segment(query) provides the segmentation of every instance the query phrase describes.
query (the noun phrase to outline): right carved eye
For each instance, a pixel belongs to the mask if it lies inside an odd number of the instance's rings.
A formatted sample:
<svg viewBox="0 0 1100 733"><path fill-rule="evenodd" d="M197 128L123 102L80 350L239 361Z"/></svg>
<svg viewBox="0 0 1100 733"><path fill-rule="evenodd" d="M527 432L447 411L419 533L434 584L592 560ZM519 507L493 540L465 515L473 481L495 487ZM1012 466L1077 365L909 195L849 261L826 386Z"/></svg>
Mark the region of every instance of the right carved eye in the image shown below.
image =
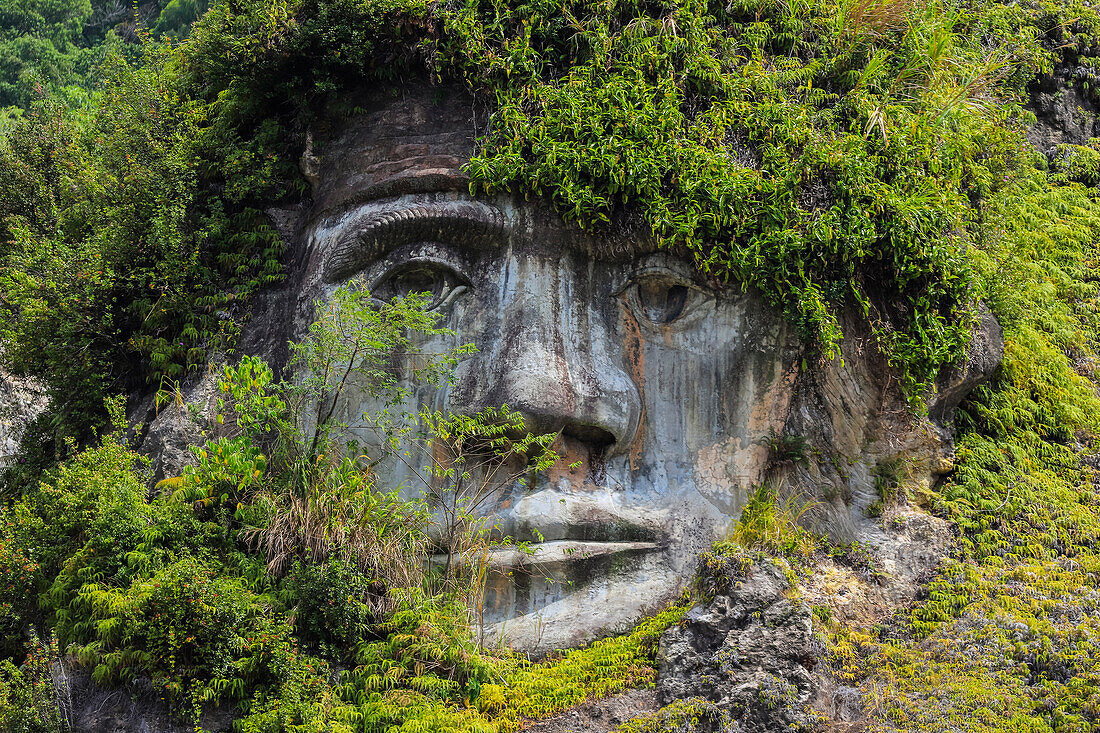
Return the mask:
<svg viewBox="0 0 1100 733"><path fill-rule="evenodd" d="M443 307L467 289L467 285L464 279L449 267L438 263L421 261L403 264L383 276L375 285L372 290L374 297L388 302L394 298L404 298L413 293L427 293L430 297L428 309L433 310Z"/></svg>
<svg viewBox="0 0 1100 733"><path fill-rule="evenodd" d="M636 313L650 323L660 326L671 324L690 312L704 297L700 290L678 277L662 272L655 272L638 276L627 291L630 304Z"/></svg>
<svg viewBox="0 0 1100 733"><path fill-rule="evenodd" d="M657 278L650 277L637 284L637 297L643 314L652 322L660 324L666 324L676 320L682 314L689 294L687 286Z"/></svg>

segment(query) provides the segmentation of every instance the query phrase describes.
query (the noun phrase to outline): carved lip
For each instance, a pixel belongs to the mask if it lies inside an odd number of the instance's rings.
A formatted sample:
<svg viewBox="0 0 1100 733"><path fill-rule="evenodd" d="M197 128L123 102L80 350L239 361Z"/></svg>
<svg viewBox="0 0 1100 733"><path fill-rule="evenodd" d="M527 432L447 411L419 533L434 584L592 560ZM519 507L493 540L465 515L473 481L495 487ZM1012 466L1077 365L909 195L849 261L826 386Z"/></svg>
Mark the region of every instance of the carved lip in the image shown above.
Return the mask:
<svg viewBox="0 0 1100 733"><path fill-rule="evenodd" d="M666 541L667 537L659 526L645 524L608 513L599 517L599 521L571 521L564 523L553 518L543 519L525 517L524 526L517 531L515 535L518 540L523 540L530 546L562 541L582 545L621 545L646 544L658 545Z"/></svg>
<svg viewBox="0 0 1100 733"><path fill-rule="evenodd" d="M603 557L625 553L639 553L657 550L662 547L660 543L652 542L596 542L561 540L553 540L522 547L508 547L491 551L489 555L489 566L495 569L503 569L566 564L570 564L598 557Z"/></svg>

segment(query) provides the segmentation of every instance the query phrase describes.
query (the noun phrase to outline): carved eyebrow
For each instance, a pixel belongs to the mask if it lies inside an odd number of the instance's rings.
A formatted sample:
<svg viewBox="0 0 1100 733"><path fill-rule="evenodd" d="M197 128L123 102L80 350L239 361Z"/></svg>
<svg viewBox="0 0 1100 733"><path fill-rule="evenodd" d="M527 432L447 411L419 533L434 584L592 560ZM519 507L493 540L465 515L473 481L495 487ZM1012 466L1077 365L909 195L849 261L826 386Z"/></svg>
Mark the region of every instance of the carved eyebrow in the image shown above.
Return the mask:
<svg viewBox="0 0 1100 733"><path fill-rule="evenodd" d="M334 244L324 260L323 280L328 283L340 282L349 278L394 248L411 242L434 241L469 247L485 248L498 244L508 232L508 218L499 208L479 201L450 200L429 202L388 202L364 206L337 225Z"/></svg>

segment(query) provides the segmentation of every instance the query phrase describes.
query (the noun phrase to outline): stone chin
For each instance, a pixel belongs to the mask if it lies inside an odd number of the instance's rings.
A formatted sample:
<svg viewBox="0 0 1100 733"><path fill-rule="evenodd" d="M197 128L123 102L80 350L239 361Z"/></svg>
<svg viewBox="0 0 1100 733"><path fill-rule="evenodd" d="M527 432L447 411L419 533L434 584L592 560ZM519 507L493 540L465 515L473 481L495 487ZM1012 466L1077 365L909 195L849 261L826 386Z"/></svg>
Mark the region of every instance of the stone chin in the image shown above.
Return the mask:
<svg viewBox="0 0 1100 733"><path fill-rule="evenodd" d="M313 303L353 277L363 277L380 298L429 289L445 325L458 335L447 346L473 342L478 350L459 364L454 383L444 391L421 389L406 406L430 405L464 413L505 404L522 413L532 432L556 432L564 462L529 485L503 487L489 513L502 534L537 542L532 554L498 550L484 605L486 641L500 635L517 648L538 652L577 645L597 636L625 629L672 598L692 579L699 553L727 531L768 469L764 438L816 420L839 428L821 433L818 443L827 456L874 444L889 394L887 370L852 352L840 363L801 374L802 352L792 328L752 290L711 287L684 258L656 250L646 233L622 224L606 235L587 234L561 220L542 203L509 197L471 198L461 167L474 151L475 107L464 94L412 86L397 94L364 95L363 112L334 124L303 157L303 169L314 184L312 200L293 212L273 212L285 232L299 244L296 274L284 291L261 304L289 337L301 337L313 316ZM824 524L858 533L859 506L838 503L822 514ZM351 421L373 406L365 395L351 394L340 408ZM403 465L384 467L382 481L415 486ZM279 328L270 328L251 348L271 353ZM933 453L950 447L941 429ZM848 480L812 473L808 481Z"/></svg>

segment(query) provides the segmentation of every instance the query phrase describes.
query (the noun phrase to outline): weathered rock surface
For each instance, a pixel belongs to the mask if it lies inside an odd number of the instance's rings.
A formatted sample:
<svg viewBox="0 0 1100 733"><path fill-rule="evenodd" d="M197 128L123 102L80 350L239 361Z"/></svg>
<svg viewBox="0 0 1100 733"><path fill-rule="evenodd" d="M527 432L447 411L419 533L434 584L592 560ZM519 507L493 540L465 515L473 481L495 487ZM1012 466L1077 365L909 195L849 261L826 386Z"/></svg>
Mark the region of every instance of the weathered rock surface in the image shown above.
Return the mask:
<svg viewBox="0 0 1100 733"><path fill-rule="evenodd" d="M66 717L71 733L190 733L196 729L193 724L182 722L178 716L173 715L148 682L132 684L121 688L107 689L94 684L86 671L62 665L56 671L55 685L62 713ZM233 715L231 709L210 710L201 719L202 729L210 731L222 731L231 729Z"/></svg>
<svg viewBox="0 0 1100 733"><path fill-rule="evenodd" d="M39 384L32 379L17 378L0 370L0 468L7 466L17 453L20 441L27 426L45 409L47 400Z"/></svg>
<svg viewBox="0 0 1100 733"><path fill-rule="evenodd" d="M641 717L655 714L659 708L656 692L651 689L634 689L604 698L583 703L555 717L531 722L529 726L522 728L527 733L610 733L626 722Z"/></svg>
<svg viewBox="0 0 1100 733"><path fill-rule="evenodd" d="M1082 89L1082 82L1096 83L1093 70L1086 66L1073 66L1063 65L1055 68L1051 74L1040 75L1029 87L1029 107L1038 120L1027 132L1027 138L1040 152L1052 157L1058 144L1070 144L1083 145L1099 132L1097 110L1091 99Z"/></svg>
<svg viewBox="0 0 1100 733"><path fill-rule="evenodd" d="M965 397L994 373L1003 358L1004 350L1004 336L1002 327L996 318L984 304L979 304L978 324L972 333L966 356L961 362L941 373L937 381L935 392L928 404L929 419L945 430L950 424L956 409Z"/></svg>
<svg viewBox="0 0 1100 733"><path fill-rule="evenodd" d="M203 444L211 435L204 435L204 430L215 425L217 414L217 384L222 369L215 361L202 373L182 381L174 389L161 392L159 398L153 394L148 394L137 400L128 417L129 421L138 431L132 438L138 451L150 457L150 486L162 480L181 475L185 466L195 463L193 447Z"/></svg>
<svg viewBox="0 0 1100 733"><path fill-rule="evenodd" d="M894 610L912 601L922 584L927 581L952 546L952 533L946 521L908 507L891 509L879 524L869 521L861 535L861 544L846 557L821 559L811 576L804 580L801 589L809 605L828 607L836 619L864 626L874 624L889 616ZM860 551L864 553L863 557L853 556Z"/></svg>
<svg viewBox="0 0 1100 733"><path fill-rule="evenodd" d="M781 569L767 560L753 563L743 577L718 577L712 602L691 609L681 624L665 632L659 645L657 691L661 705L697 698L710 702L727 716L731 730L760 732L787 730L790 726L813 727L817 717L807 708L815 693L813 640L810 608L802 599L789 597L790 585Z"/></svg>

